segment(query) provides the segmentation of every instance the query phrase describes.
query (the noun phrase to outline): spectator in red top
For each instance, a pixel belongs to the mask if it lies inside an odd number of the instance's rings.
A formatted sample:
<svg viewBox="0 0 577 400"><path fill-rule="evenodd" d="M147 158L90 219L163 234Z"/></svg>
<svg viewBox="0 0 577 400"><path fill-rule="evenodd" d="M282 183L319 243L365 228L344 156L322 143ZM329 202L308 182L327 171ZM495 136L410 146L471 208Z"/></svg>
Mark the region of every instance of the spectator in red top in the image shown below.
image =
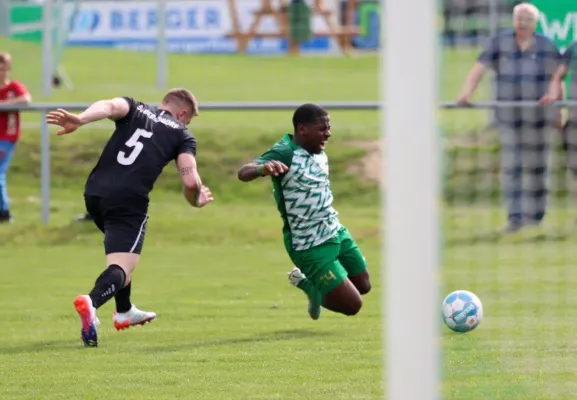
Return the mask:
<svg viewBox="0 0 577 400"><path fill-rule="evenodd" d="M0 111L0 223L11 221L6 183L6 179L8 167L21 132L20 123L20 115L18 111ZM29 104L31 101L31 96L22 83L8 79L11 68L11 58L10 54L0 52L0 106L11 105Z"/></svg>

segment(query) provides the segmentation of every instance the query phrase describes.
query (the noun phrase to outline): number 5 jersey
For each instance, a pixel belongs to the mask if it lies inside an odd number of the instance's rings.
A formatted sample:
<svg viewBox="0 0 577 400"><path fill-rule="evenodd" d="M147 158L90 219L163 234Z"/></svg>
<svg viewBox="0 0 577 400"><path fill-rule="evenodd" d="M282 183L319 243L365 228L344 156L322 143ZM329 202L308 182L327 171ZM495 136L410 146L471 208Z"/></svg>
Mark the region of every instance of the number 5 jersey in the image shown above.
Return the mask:
<svg viewBox="0 0 577 400"><path fill-rule="evenodd" d="M88 177L85 189L85 195L113 198L141 197L147 199L156 181L167 164L177 158L179 154L186 153L196 155L196 139L188 129L168 112L137 101L129 97L124 97L130 107L128 114L123 118L115 122L116 128L104 148L98 162Z"/></svg>

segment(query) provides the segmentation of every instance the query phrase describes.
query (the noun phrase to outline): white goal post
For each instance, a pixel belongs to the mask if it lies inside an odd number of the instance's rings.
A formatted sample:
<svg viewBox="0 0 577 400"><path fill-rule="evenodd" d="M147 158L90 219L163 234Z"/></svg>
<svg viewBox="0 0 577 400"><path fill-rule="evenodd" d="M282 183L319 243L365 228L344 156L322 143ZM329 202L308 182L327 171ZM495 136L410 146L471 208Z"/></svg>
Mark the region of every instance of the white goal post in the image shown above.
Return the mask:
<svg viewBox="0 0 577 400"><path fill-rule="evenodd" d="M381 134L385 157L382 188L383 248L383 278L387 281L382 290L384 339L385 395L386 400L435 400L440 398L440 374L439 339L440 303L438 297L438 276L440 236L439 226L440 186L439 138L436 119L438 104L437 88L438 76L438 62L437 2L433 0L412 1L390 0L384 2L384 9L381 15L381 65L380 69L382 104L383 108Z"/></svg>

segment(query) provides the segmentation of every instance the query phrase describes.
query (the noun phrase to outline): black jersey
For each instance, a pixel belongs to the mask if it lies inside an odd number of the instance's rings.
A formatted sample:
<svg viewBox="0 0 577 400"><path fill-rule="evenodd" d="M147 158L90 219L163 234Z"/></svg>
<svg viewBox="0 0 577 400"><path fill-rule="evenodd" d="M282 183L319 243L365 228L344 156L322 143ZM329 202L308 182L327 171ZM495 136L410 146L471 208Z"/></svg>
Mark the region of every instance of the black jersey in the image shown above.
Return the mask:
<svg viewBox="0 0 577 400"><path fill-rule="evenodd" d="M129 97L124 97L131 107L128 113L124 118L115 122L116 128L104 148L98 162L88 177L85 189L85 195L116 198L121 197L143 197L147 198L163 169L170 161L174 160L182 153L196 154L196 139L188 129L168 112L137 101Z"/></svg>

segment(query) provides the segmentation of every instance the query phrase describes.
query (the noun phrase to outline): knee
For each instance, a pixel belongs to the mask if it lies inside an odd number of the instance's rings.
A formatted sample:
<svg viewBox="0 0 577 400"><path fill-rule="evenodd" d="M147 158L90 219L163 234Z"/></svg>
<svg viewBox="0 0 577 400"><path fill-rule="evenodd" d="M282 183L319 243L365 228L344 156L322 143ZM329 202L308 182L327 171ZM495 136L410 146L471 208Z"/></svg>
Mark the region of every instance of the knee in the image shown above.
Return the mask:
<svg viewBox="0 0 577 400"><path fill-rule="evenodd" d="M126 277L131 277L133 273L137 266L139 258L139 254L133 253L122 253L119 252L115 253L111 253L106 256L107 265L118 265L124 272Z"/></svg>
<svg viewBox="0 0 577 400"><path fill-rule="evenodd" d="M353 276L349 278L357 290L361 295L364 295L370 292L372 286L370 280L368 270L364 269L366 270L360 274Z"/></svg>
<svg viewBox="0 0 577 400"><path fill-rule="evenodd" d="M353 299L350 300L343 311L343 314L347 316L353 316L357 315L360 311L362 307L363 302L361 297L359 295L357 298Z"/></svg>
<svg viewBox="0 0 577 400"><path fill-rule="evenodd" d="M365 295L369 293L371 291L372 287L372 286L370 282L371 281L365 280L358 286L357 285L357 289L361 295Z"/></svg>

